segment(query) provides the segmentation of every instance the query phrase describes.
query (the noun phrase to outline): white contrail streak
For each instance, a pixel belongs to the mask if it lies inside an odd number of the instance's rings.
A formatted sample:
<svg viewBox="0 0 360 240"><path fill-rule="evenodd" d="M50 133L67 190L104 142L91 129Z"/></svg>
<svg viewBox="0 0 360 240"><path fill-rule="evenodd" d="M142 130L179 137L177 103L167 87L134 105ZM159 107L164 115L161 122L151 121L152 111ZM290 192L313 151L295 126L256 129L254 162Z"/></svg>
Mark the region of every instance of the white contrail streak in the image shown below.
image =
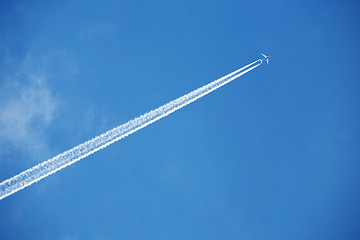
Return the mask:
<svg viewBox="0 0 360 240"><path fill-rule="evenodd" d="M52 158L24 171L17 175L0 183L0 200L62 169L82 159L139 130L189 104L239 77L244 74L261 65L262 61L258 60L227 75L187 94L143 115L104 133L71 149Z"/></svg>

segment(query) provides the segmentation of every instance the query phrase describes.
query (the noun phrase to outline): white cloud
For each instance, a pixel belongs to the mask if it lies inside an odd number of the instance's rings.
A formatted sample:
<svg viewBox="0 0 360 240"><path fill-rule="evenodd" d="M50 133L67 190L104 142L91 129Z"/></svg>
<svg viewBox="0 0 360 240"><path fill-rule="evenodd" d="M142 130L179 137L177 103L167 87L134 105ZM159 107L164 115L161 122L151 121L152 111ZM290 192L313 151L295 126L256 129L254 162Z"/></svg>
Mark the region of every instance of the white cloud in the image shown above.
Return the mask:
<svg viewBox="0 0 360 240"><path fill-rule="evenodd" d="M16 144L25 144L30 150L38 149L42 143L33 140L38 137L38 132L51 123L56 105L55 100L50 90L44 84L36 84L32 86L21 87L15 91L13 99L7 101L3 106L0 113L0 137L5 138Z"/></svg>
<svg viewBox="0 0 360 240"><path fill-rule="evenodd" d="M57 105L57 101L47 83L46 61L35 61L31 56L27 56L24 62L11 72L1 74L0 78L4 81L0 87L0 143L3 146L0 151L6 151L5 146L13 146L21 150L32 151L35 155L47 150L47 145L43 137L44 130L52 123Z"/></svg>

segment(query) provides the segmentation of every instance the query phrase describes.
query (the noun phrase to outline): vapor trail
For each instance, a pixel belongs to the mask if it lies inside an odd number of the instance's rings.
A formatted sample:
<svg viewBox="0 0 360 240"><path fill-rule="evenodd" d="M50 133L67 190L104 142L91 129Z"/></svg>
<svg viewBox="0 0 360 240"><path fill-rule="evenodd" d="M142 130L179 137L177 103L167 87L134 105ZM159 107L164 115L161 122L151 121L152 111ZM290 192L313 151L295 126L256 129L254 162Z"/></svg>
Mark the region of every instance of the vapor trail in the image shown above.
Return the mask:
<svg viewBox="0 0 360 240"><path fill-rule="evenodd" d="M98 136L77 146L31 168L22 172L15 176L0 183L0 200L62 169L88 156L133 133L141 129L183 107L191 103L237 78L262 64L261 60L257 60L250 64L206 85L191 92L141 116L121 125Z"/></svg>

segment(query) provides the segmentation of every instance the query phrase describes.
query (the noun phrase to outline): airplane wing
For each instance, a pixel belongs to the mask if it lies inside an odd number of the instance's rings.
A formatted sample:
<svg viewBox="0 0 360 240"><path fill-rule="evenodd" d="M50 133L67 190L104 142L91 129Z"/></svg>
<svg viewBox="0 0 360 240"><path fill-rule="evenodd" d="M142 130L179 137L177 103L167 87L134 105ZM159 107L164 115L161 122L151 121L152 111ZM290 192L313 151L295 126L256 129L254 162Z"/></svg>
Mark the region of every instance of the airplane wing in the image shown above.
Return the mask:
<svg viewBox="0 0 360 240"><path fill-rule="evenodd" d="M267 56L265 54L261 53L261 54L265 59Z"/></svg>

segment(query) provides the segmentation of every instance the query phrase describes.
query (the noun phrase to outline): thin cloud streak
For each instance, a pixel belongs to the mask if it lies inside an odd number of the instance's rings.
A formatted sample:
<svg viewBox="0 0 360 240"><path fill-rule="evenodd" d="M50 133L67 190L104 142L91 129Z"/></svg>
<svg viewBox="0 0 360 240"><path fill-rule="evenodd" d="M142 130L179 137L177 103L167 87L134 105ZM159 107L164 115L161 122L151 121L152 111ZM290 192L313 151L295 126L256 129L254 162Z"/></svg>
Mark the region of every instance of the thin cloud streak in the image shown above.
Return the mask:
<svg viewBox="0 0 360 240"><path fill-rule="evenodd" d="M195 90L160 107L125 123L94 138L52 158L29 169L11 178L0 183L0 200L62 169L84 158L137 131L161 119L204 96L215 90L236 79L244 74L261 65L261 61L257 60L250 64L204 86Z"/></svg>

